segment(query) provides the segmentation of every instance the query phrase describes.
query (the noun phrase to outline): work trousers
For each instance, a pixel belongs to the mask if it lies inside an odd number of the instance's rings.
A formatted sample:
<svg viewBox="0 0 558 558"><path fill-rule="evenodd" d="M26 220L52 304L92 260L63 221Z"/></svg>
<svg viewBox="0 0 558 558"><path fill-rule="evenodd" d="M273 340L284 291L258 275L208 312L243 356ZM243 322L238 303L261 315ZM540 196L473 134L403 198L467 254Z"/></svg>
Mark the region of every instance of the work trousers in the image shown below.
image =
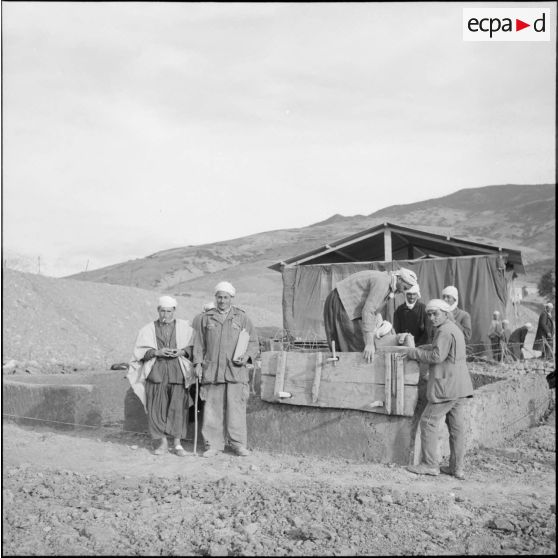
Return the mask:
<svg viewBox="0 0 558 558"><path fill-rule="evenodd" d="M438 433L440 424L444 416L449 432L450 460L449 466L451 470L462 470L464 465L465 445L465 427L464 412L468 397L439 403L428 402L420 418L422 462L429 467L439 468L438 443Z"/></svg>
<svg viewBox="0 0 558 558"><path fill-rule="evenodd" d="M244 383L221 383L219 384L207 384L202 386L202 397L204 401L202 433L205 443L206 449L214 449L222 451L225 445L226 439L232 448L247 447L246 406L249 394L249 385Z"/></svg>
<svg viewBox="0 0 558 558"><path fill-rule="evenodd" d="M352 320L349 318L340 298L337 289L333 289L327 297L324 303L324 323L327 342L331 350L333 341L335 341L336 351L347 352L363 352L365 345L362 330L362 320L359 318Z"/></svg>

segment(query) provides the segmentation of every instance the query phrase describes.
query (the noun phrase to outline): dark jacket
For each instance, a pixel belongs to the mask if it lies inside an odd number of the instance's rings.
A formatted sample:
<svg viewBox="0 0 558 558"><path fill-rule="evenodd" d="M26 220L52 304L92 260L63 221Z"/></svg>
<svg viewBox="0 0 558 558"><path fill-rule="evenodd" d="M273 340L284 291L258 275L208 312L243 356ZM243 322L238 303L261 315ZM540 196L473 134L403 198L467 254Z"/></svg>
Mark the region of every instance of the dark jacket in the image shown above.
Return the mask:
<svg viewBox="0 0 558 558"><path fill-rule="evenodd" d="M552 318L546 310L541 313L539 317L538 325L533 345L533 349L539 351L543 351L543 339L547 340L551 346L554 333L554 324Z"/></svg>
<svg viewBox="0 0 558 558"><path fill-rule="evenodd" d="M394 313L393 328L396 333L411 333L414 338L415 346L423 345L429 342L428 334L429 330L429 320L426 313L426 306L422 301L417 301L412 309L411 309L404 303L397 307Z"/></svg>

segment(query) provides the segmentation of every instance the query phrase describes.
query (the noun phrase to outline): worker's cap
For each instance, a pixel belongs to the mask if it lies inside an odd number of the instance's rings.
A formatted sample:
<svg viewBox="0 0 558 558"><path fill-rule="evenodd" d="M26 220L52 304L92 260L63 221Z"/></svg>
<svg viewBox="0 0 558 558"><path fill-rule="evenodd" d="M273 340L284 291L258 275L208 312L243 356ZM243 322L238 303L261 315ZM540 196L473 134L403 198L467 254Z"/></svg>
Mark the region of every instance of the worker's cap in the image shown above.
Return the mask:
<svg viewBox="0 0 558 558"><path fill-rule="evenodd" d="M380 338L390 333L392 329L392 324L388 321L384 320L378 328L377 327L376 334L378 338Z"/></svg>
<svg viewBox="0 0 558 558"><path fill-rule="evenodd" d="M411 293L416 293L420 298L420 290L418 284L416 284L407 289L403 292L406 294Z"/></svg>
<svg viewBox="0 0 558 558"><path fill-rule="evenodd" d="M219 292L225 292L229 294L234 297L236 292L235 288L233 286L230 282L224 281L222 281L217 284L214 290L214 294L217 294Z"/></svg>
<svg viewBox="0 0 558 558"><path fill-rule="evenodd" d="M448 313L451 311L449 305L444 300L438 299L432 299L427 303L426 308L426 312L437 310L444 311L442 312Z"/></svg>
<svg viewBox="0 0 558 558"><path fill-rule="evenodd" d="M176 308L177 304L176 300L172 297L168 296L161 296L158 301L158 307L161 308Z"/></svg>
<svg viewBox="0 0 558 558"><path fill-rule="evenodd" d="M449 296L453 297L457 302L458 298L458 291L456 287L452 286L448 286L444 288L442 292L442 296L446 295Z"/></svg>
<svg viewBox="0 0 558 558"><path fill-rule="evenodd" d="M401 268L393 273L403 281L409 285L413 286L418 284L417 275L412 271L406 268Z"/></svg>

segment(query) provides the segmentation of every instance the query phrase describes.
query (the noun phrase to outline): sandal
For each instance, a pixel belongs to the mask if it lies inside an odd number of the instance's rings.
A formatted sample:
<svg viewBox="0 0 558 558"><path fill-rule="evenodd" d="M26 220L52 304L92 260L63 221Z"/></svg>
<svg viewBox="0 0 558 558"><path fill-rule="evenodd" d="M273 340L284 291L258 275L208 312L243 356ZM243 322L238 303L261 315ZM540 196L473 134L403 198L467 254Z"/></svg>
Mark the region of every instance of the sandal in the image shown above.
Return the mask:
<svg viewBox="0 0 558 558"><path fill-rule="evenodd" d="M174 448L174 451L177 456L183 457L187 456L187 452L180 446L178 446Z"/></svg>

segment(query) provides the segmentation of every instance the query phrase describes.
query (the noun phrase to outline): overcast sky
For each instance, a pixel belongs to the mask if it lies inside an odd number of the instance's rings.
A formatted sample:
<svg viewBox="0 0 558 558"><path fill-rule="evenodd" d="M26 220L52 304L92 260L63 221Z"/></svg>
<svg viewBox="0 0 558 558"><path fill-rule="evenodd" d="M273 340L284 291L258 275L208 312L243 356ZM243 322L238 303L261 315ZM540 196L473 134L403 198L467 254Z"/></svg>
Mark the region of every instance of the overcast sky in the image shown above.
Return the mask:
<svg viewBox="0 0 558 558"><path fill-rule="evenodd" d="M112 264L173 247L219 241L270 230L305 226L333 215L369 214L386 206L441 196L466 188L509 183L530 184L555 182L556 2L535 4L552 9L550 42L463 42L462 8L480 3L234 4L190 3L2 3L3 113L3 248L34 257L41 256L43 274L62 275Z"/></svg>

